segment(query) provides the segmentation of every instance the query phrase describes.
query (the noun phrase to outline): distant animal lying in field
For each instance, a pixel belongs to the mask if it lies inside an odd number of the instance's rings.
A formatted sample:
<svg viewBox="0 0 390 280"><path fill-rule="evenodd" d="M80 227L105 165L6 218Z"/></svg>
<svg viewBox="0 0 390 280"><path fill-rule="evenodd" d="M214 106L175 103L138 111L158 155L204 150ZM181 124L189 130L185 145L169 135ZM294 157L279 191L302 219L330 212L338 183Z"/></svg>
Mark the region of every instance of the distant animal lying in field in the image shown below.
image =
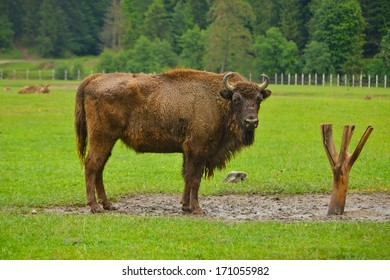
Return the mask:
<svg viewBox="0 0 390 280"><path fill-rule="evenodd" d="M228 175L224 180L225 183L237 183L241 182L245 180L247 176L247 173L239 171L230 171Z"/></svg>
<svg viewBox="0 0 390 280"><path fill-rule="evenodd" d="M32 85L30 86L26 86L21 89L18 93L23 94L41 93L49 93L49 86L51 85Z"/></svg>
<svg viewBox="0 0 390 280"><path fill-rule="evenodd" d="M7 86L3 87L3 90L6 91L12 90L11 89L11 87Z"/></svg>
<svg viewBox="0 0 390 280"><path fill-rule="evenodd" d="M183 212L203 213L198 201L198 192L202 176L212 177L215 169L222 169L230 158L243 147L252 145L255 139L255 130L258 126L258 114L261 103L272 94L267 88L270 79L264 75L264 81L260 84L250 82L237 73L218 74L200 71L178 69L155 75L119 73L103 74L94 74L86 78L79 86L76 97L75 124L79 157L84 162L87 197L87 203L95 213L102 210L99 203L107 210L118 209L107 198L103 182L103 169L117 140L121 140L128 146L137 152L168 153L183 153L183 168L184 190L181 203Z"/></svg>

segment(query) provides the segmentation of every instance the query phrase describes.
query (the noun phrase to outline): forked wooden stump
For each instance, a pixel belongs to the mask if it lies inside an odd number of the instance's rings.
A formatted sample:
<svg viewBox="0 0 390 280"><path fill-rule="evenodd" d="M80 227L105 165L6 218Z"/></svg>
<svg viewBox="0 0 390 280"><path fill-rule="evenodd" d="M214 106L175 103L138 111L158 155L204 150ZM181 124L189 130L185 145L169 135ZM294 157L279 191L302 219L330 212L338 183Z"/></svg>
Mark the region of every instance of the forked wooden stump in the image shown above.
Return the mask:
<svg viewBox="0 0 390 280"><path fill-rule="evenodd" d="M332 124L322 124L321 127L322 139L326 154L330 163L333 174L333 187L330 204L329 206L327 215L340 215L344 213L348 183L349 175L350 170L360 154L367 140L373 129L373 126L368 126L365 132L361 138L357 146L351 155L348 151L348 147L355 127L354 125L348 125L344 126L341 147L339 155L337 152L333 137Z"/></svg>

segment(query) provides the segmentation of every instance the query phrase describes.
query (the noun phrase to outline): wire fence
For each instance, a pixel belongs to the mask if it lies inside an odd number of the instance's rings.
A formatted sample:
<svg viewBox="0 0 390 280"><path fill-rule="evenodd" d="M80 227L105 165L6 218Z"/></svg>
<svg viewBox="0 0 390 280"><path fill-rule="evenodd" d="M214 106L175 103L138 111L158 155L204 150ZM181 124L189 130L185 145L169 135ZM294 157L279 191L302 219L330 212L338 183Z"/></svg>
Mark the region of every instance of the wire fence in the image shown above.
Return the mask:
<svg viewBox="0 0 390 280"><path fill-rule="evenodd" d="M301 85L324 86L340 86L363 87L379 87L388 88L388 79L387 75L369 75L361 73L360 75L334 74L316 74L318 73L310 74L299 73L292 74L276 73L273 75L269 75L271 84L280 85ZM95 72L91 71L87 73L79 69L74 71L50 69L40 70L31 70L27 69L23 71L19 70L10 70L4 71L0 68L0 80L9 79L18 80L22 79L27 80L81 80ZM258 77L261 75L253 75L250 73L248 78L252 81L252 77Z"/></svg>

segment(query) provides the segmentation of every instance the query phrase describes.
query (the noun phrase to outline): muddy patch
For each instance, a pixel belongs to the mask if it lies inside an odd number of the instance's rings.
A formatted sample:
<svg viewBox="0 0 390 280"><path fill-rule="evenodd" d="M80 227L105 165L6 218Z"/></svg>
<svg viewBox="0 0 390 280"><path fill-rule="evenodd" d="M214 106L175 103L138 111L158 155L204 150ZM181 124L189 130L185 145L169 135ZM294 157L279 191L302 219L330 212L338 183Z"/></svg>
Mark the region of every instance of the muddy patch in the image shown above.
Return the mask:
<svg viewBox="0 0 390 280"><path fill-rule="evenodd" d="M208 219L212 219L230 221L283 221L287 222L296 221L330 221L334 220L347 221L390 221L390 194L381 193L363 194L352 193L347 195L347 201L344 215L326 217L330 194L281 195L232 195L204 196L200 197L200 203L205 213L200 216ZM181 210L180 195L162 194L142 194L139 195L120 198L116 203L120 208L115 212L124 214L144 216L184 216L189 214L184 214ZM90 214L89 208L85 207L56 207L43 209L46 212L69 214Z"/></svg>

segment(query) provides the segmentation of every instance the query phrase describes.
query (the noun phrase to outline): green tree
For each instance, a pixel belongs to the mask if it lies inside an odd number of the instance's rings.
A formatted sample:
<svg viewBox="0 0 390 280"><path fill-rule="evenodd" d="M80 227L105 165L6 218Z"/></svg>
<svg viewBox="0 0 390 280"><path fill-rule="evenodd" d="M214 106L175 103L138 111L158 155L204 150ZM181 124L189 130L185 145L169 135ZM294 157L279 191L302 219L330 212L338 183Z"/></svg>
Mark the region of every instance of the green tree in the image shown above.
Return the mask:
<svg viewBox="0 0 390 280"><path fill-rule="evenodd" d="M107 47L113 49L122 49L122 42L126 26L121 5L120 0L113 0L111 6L107 12L105 16L103 29L101 33L101 38L103 45L103 47Z"/></svg>
<svg viewBox="0 0 390 280"><path fill-rule="evenodd" d="M304 65L303 71L306 73L323 73L328 74L334 72L331 62L331 55L328 47L326 43L322 43L315 41L311 41L306 47L303 55Z"/></svg>
<svg viewBox="0 0 390 280"><path fill-rule="evenodd" d="M177 53L180 53L182 49L181 48L179 42L180 37L189 29L190 29L194 27L194 20L192 16L192 12L191 7L189 2L184 0L179 0L176 5L174 9L172 20L172 28L173 32L174 40L173 46Z"/></svg>
<svg viewBox="0 0 390 280"><path fill-rule="evenodd" d="M13 34L11 23L9 21L5 16L0 16L0 51L10 49L12 44Z"/></svg>
<svg viewBox="0 0 390 280"><path fill-rule="evenodd" d="M62 56L69 49L69 45L72 41L69 35L70 35L65 15L62 9L55 6L54 0L43 0L39 9L38 16L39 14L39 22L37 36L37 49L39 54L45 57L52 56Z"/></svg>
<svg viewBox="0 0 390 280"><path fill-rule="evenodd" d="M190 29L181 36L179 41L182 51L180 55L181 62L181 66L200 70L204 67L202 62L205 48L205 31L201 30L197 25L192 29Z"/></svg>
<svg viewBox="0 0 390 280"><path fill-rule="evenodd" d="M208 25L207 15L210 7L209 6L209 2L211 2L212 1L204 0L188 0L188 2L191 7L191 13L195 24L199 26L201 29L205 29L209 26Z"/></svg>
<svg viewBox="0 0 390 280"><path fill-rule="evenodd" d="M248 0L252 7L255 15L255 21L253 25L253 33L256 35L264 35L269 28L278 26L280 22L281 5L280 3L282 0L271 1L267 0Z"/></svg>
<svg viewBox="0 0 390 280"><path fill-rule="evenodd" d="M250 67L253 56L252 43L252 36L248 28L253 22L255 18L251 7L245 0L234 0L228 1L220 0L216 0L210 10L209 14L211 22L207 30L206 50L204 58L205 67L209 70L223 72L229 70L238 71L244 73L251 71Z"/></svg>
<svg viewBox="0 0 390 280"><path fill-rule="evenodd" d="M149 6L152 2L152 0L145 0L141 1L137 0L121 0L122 7L123 11L124 19L127 24L127 28L123 38L123 42L124 46L129 48L133 47L138 38L142 35L143 31L143 26L144 16Z"/></svg>
<svg viewBox="0 0 390 280"><path fill-rule="evenodd" d="M319 42L326 43L331 54L332 63L337 73L358 73L361 69L361 61L364 41L363 37L364 21L359 3L355 0L323 0L320 7L314 14L313 22L315 29L313 39Z"/></svg>
<svg viewBox="0 0 390 280"><path fill-rule="evenodd" d="M170 44L170 43L164 40L156 39L153 41L149 40L146 36L141 36L137 41L133 49L127 51L127 56L125 61L127 61L125 71L136 72L136 73L141 72L149 73L156 72L160 72L165 69L170 68L175 66L177 62L177 57Z"/></svg>
<svg viewBox="0 0 390 280"><path fill-rule="evenodd" d="M382 39L380 45L379 52L375 57L381 61L378 63L380 66L378 70L375 74L385 74L390 76L390 29L388 29L387 33Z"/></svg>
<svg viewBox="0 0 390 280"><path fill-rule="evenodd" d="M280 29L285 37L289 40L293 40L297 45L298 49L302 51L308 39L308 33L306 29L306 25L310 15L309 14L308 1L296 0L284 0L281 5L280 20Z"/></svg>
<svg viewBox="0 0 390 280"><path fill-rule="evenodd" d="M372 57L379 52L379 47L382 37L386 35L386 31L390 28L390 11L389 4L390 4L388 0L359 0L363 14L365 18L366 23L364 32L366 37L366 42L364 46L364 53L366 57Z"/></svg>
<svg viewBox="0 0 390 280"><path fill-rule="evenodd" d="M144 16L143 25L143 35L147 37L148 39L153 41L157 38L162 39L160 40L165 40L171 43L172 41L172 30L169 15L165 9L164 5L162 0L154 0L149 6Z"/></svg>
<svg viewBox="0 0 390 280"><path fill-rule="evenodd" d="M269 73L296 73L299 69L299 61L298 50L297 46L293 41L289 41L284 37L279 28L273 27L267 31L265 36L256 36L255 47L256 58L255 61L256 69L262 72Z"/></svg>

